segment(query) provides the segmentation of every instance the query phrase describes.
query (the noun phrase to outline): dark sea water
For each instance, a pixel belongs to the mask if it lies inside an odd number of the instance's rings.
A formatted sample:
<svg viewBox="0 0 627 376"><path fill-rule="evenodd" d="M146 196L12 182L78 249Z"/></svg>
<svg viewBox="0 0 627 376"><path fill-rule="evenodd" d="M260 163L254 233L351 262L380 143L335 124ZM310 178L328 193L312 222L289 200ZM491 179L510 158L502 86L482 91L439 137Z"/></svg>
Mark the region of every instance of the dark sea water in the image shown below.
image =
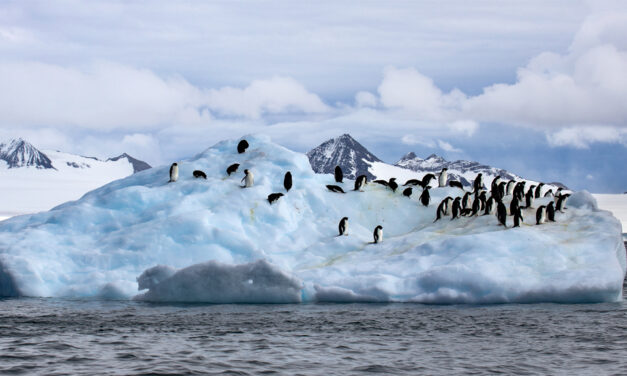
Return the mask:
<svg viewBox="0 0 627 376"><path fill-rule="evenodd" d="M85 301L50 299L0 299L0 374L31 374L142 375L147 374L284 375L437 374L456 375L479 374L506 374L627 375L627 303L566 305L545 304L472 306L463 305L435 306L412 304L316 304L294 305L158 305L125 301Z"/></svg>

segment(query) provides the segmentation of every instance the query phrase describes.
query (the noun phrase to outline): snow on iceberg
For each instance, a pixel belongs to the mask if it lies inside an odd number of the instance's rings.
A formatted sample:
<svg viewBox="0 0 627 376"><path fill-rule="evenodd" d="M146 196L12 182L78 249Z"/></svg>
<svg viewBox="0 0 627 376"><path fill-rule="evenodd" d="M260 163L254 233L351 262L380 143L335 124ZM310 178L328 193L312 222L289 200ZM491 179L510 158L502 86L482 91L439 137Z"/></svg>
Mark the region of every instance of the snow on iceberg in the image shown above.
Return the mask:
<svg viewBox="0 0 627 376"><path fill-rule="evenodd" d="M609 212L598 210L594 198L586 192L574 192L564 213L557 213L557 222L536 226L534 209L525 211L525 224L515 229L500 227L493 215L454 220L445 219L433 223L436 205L442 198L461 194L457 188L432 188L432 203L427 209L419 203L416 190L410 199L377 184L368 184L362 192L352 191L353 181L344 181L345 195L328 191L325 186L334 183L333 175L319 175L312 172L306 156L276 145L264 136L249 136L250 147L243 155L236 152L237 140L223 141L191 159L179 162L179 181L168 184L168 166L153 168L113 182L47 212L13 218L0 223L0 296L23 296L133 298L150 301L246 302L381 301L408 301L429 303L604 302L621 300L626 264L620 224ZM239 188L244 168L255 174L255 185L247 189ZM384 242L372 245L372 230L381 223L385 231ZM342 217L349 217L349 236L337 236L337 224ZM293 188L285 193L282 177L289 169L293 177ZM267 195L276 191L286 194L270 206ZM234 163L240 163L238 172L228 177L225 168ZM207 180L193 178L194 169L206 172ZM545 204L551 198L539 198L535 205Z"/></svg>

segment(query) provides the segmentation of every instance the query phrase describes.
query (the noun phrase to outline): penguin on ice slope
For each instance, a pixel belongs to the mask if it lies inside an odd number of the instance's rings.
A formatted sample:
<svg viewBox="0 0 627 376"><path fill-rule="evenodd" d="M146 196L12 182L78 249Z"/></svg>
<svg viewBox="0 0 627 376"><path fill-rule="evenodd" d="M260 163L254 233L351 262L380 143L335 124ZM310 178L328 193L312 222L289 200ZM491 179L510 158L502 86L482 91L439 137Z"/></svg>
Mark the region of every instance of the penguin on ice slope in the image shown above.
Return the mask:
<svg viewBox="0 0 627 376"><path fill-rule="evenodd" d="M343 173L341 168L339 165L335 167L334 174L335 181L338 183L342 183L343 181Z"/></svg>
<svg viewBox="0 0 627 376"><path fill-rule="evenodd" d="M170 178L169 182L176 182L178 178L179 173L178 169L178 165L177 163L173 163L170 168L169 172Z"/></svg>
<svg viewBox="0 0 627 376"><path fill-rule="evenodd" d="M424 206L428 206L430 201L429 186L426 186L423 191L419 198L419 199Z"/></svg>
<svg viewBox="0 0 627 376"><path fill-rule="evenodd" d="M284 187L288 193L292 186L292 175L290 171L287 171L284 177Z"/></svg>
<svg viewBox="0 0 627 376"><path fill-rule="evenodd" d="M237 150L239 154L240 154L244 153L249 146L248 142L246 140L242 140L238 143L237 148Z"/></svg>
<svg viewBox="0 0 627 376"><path fill-rule="evenodd" d="M447 181L447 169L445 166L444 169L443 167L439 176L439 187L446 187Z"/></svg>
<svg viewBox="0 0 627 376"><path fill-rule="evenodd" d="M254 184L254 176L252 172L247 169L244 170L245 175L241 182L244 182L245 183L244 188L248 188L253 186Z"/></svg>
<svg viewBox="0 0 627 376"><path fill-rule="evenodd" d="M233 173L236 172L240 165L239 163L235 163L231 165L226 169L226 171L229 176Z"/></svg>
<svg viewBox="0 0 627 376"><path fill-rule="evenodd" d="M537 209L536 214L536 225L539 225L545 223L546 219L546 206L544 205L542 205Z"/></svg>
<svg viewBox="0 0 627 376"><path fill-rule="evenodd" d="M517 211L514 213L514 217L513 219L514 223L513 227L520 227L520 225L524 220L523 215L522 208L518 207Z"/></svg>
<svg viewBox="0 0 627 376"><path fill-rule="evenodd" d="M367 176L365 175L361 175L357 177L355 181L354 188L355 191L360 191L367 182Z"/></svg>
<svg viewBox="0 0 627 376"><path fill-rule="evenodd" d="M384 228L380 225L378 225L374 230L373 235L375 244L380 243L383 239L383 234L382 229Z"/></svg>
<svg viewBox="0 0 627 376"><path fill-rule="evenodd" d="M340 236L344 235L348 235L347 231L348 227L348 217L343 217L340 221L338 226L339 234Z"/></svg>

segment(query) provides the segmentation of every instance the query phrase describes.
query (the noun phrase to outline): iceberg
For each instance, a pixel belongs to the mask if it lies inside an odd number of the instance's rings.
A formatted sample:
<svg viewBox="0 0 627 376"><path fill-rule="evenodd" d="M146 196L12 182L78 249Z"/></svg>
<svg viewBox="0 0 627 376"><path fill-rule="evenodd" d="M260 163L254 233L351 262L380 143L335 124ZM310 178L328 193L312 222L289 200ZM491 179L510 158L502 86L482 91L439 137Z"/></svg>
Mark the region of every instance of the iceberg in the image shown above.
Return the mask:
<svg viewBox="0 0 627 376"><path fill-rule="evenodd" d="M466 217L451 221L449 216L434 223L436 205L446 196L459 196L462 190L448 187L431 189L432 203L426 208L419 203L417 191L409 198L378 184L368 184L362 192L352 190L353 181L347 180L341 185L347 194L330 192L325 185L335 183L332 175L314 174L305 154L294 152L272 142L267 136L246 136L251 147L243 154L236 153L237 140L226 140L179 164L179 181L169 184L169 166L156 167L110 183L46 212L12 218L0 223L0 296L14 296L128 299L163 302L250 303L349 302L412 302L442 304L470 303L611 302L622 300L622 286L627 267L620 222L607 211L599 210L593 197L585 191L573 193L564 212L556 213L556 222L535 226L535 209L526 210L523 226L515 228L499 226L495 216ZM254 172L255 186L240 188L244 168ZM348 236L338 236L337 227L341 217L349 217ZM372 230L382 224L385 241L372 245ZM283 177L290 170L294 186L285 193ZM286 194L271 205L266 197L275 191ZM238 172L228 176L225 168L234 163L240 163ZM208 179L194 179L193 170L204 170ZM552 198L539 198L534 205L543 205Z"/></svg>

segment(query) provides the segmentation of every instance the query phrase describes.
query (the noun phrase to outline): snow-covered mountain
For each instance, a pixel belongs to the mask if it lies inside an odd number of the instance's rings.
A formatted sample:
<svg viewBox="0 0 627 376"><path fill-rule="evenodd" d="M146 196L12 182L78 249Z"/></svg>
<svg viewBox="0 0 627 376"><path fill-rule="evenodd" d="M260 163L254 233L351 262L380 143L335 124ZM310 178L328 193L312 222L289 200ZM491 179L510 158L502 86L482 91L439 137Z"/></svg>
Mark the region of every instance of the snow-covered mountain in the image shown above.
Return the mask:
<svg viewBox="0 0 627 376"><path fill-rule="evenodd" d="M465 186L471 186L478 173L482 174L486 186L498 176L505 180L527 180L532 184L537 183L503 169L482 164L478 162L464 160L448 161L434 153L423 160L413 152L408 153L393 165L383 162L346 133L341 136L327 141L307 153L313 170L317 173L333 173L337 164L343 169L345 175L352 179L357 175L364 174L370 179L388 179L395 176L399 182L403 183L410 179L421 178L428 173L434 173L437 177L442 169L446 167L448 171L448 181L454 180L459 181ZM568 188L559 182L546 183L545 191L552 188L555 192L557 187Z"/></svg>
<svg viewBox="0 0 627 376"><path fill-rule="evenodd" d="M33 145L22 139L14 139L0 144L0 195L3 199L0 209L0 219L4 217L47 210L64 202L77 199L87 192L112 181L126 177L136 172L151 168L148 164L126 154L104 160L51 150L40 151Z"/></svg>
<svg viewBox="0 0 627 376"><path fill-rule="evenodd" d="M434 173L437 177L443 168L447 168L449 180L455 180L459 181L465 186L470 186L474 180L478 173L482 173L485 182L491 182L491 180L498 176L505 180L521 180L521 177L502 169L489 166L473 161L460 160L454 161L448 161L434 153L425 159L419 158L415 153L411 152L401 158L395 165L396 166L423 173Z"/></svg>
<svg viewBox="0 0 627 376"><path fill-rule="evenodd" d="M54 168L50 159L46 155L24 140L20 138L9 141L5 143L0 143L0 160L5 161L8 168L30 167L34 167L38 169L50 169Z"/></svg>
<svg viewBox="0 0 627 376"><path fill-rule="evenodd" d="M375 178L369 170L370 166L370 162L382 162L374 155L348 134L344 134L336 138L324 142L307 153L313 171L317 173L334 173L335 167L339 165L343 171L344 177L353 179L357 176L364 174L370 179Z"/></svg>

